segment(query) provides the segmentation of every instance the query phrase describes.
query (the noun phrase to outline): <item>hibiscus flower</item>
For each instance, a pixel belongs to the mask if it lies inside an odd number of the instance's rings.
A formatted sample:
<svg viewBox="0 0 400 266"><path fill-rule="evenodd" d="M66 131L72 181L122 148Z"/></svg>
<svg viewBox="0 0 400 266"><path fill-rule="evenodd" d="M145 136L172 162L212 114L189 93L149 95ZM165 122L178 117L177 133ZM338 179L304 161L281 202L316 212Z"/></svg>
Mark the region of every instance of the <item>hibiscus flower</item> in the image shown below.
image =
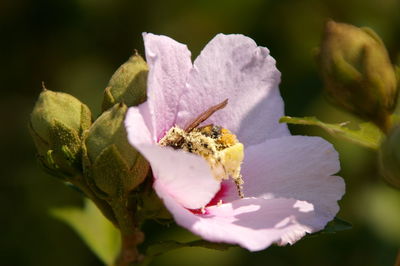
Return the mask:
<svg viewBox="0 0 400 266"><path fill-rule="evenodd" d="M327 223L334 218L339 209L337 202L344 194L345 188L342 178L334 175L340 168L337 151L328 142L318 137L292 136L286 125L278 122L279 118L284 115L284 105L279 90L280 74L267 48L257 46L253 40L243 35L229 35L219 34L212 39L193 63L188 47L168 37L144 33L146 59L149 67L147 101L140 105L129 109L125 120L129 141L150 162L154 177L154 189L178 224L209 241L237 244L251 251L261 250L274 243L282 245L294 243L306 234L322 230ZM194 130L200 132L205 125L214 125L220 129L226 129L243 147L236 153L242 162L236 165L242 180L242 197L240 197L233 179L216 178L214 164L201 153L159 143L174 128L185 130L190 123L211 107L223 102L227 98L228 104L212 114ZM228 164L222 164L222 172Z"/></svg>

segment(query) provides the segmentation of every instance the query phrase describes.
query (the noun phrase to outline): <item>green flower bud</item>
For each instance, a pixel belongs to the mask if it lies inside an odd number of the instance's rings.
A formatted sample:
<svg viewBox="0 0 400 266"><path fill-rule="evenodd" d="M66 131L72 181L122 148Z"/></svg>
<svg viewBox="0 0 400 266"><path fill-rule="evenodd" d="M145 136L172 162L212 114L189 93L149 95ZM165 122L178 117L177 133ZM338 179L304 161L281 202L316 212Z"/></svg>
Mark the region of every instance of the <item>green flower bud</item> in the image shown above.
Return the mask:
<svg viewBox="0 0 400 266"><path fill-rule="evenodd" d="M81 160L81 145L84 132L89 129L91 122L91 113L88 107L72 96L68 94L60 92L54 92L46 89L41 92L32 112L29 125L30 131L38 151L39 160L42 164L51 174L64 177L69 176L74 176L82 172Z"/></svg>
<svg viewBox="0 0 400 266"><path fill-rule="evenodd" d="M382 144L379 153L379 159L381 172L385 180L390 184L400 189L400 126L397 126L390 132L386 140Z"/></svg>
<svg viewBox="0 0 400 266"><path fill-rule="evenodd" d="M89 132L85 142L87 163L84 163L85 170L88 174L89 178L93 181L96 187L109 196L118 196L122 194L126 195L144 181L149 169L149 165L142 155L138 152L128 143L126 129L125 131L124 120L127 110L127 106L121 103L115 105L110 109L102 114L93 124Z"/></svg>
<svg viewBox="0 0 400 266"><path fill-rule="evenodd" d="M326 25L318 57L319 64L326 90L334 102L341 107L365 119L371 120L386 132L390 125L390 115L394 110L397 98L397 82L394 68L390 61L387 51L382 41L379 37L373 30L366 28L360 28L350 25L328 21Z"/></svg>
<svg viewBox="0 0 400 266"><path fill-rule="evenodd" d="M146 63L140 55L139 56L136 51L135 54L129 58L129 60L119 67L110 80L107 87L104 92L104 96L103 100L102 109L104 111L115 105L116 103L123 102L128 106L135 106L145 101L146 99L147 76L148 72L148 68Z"/></svg>

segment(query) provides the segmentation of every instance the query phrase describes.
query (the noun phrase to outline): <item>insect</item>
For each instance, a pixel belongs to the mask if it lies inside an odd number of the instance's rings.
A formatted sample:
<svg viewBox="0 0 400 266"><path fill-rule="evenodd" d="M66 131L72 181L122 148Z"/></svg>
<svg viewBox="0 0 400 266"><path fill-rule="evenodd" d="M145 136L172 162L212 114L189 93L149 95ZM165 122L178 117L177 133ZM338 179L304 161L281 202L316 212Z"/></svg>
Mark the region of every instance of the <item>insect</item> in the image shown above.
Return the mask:
<svg viewBox="0 0 400 266"><path fill-rule="evenodd" d="M235 135L228 130L220 126L211 124L199 127L199 125L209 118L213 114L217 111L223 109L228 103L228 98L222 102L216 105L211 107L197 117L192 121L183 129L176 126L170 129L167 133L165 137L160 140L159 144L163 146L169 146L175 149L182 149L188 152L197 154L206 159L210 166L213 174L216 179L221 181L230 177L234 179L240 198L244 197L242 186L244 182L240 173L240 167L244 157L243 144L238 141Z"/></svg>

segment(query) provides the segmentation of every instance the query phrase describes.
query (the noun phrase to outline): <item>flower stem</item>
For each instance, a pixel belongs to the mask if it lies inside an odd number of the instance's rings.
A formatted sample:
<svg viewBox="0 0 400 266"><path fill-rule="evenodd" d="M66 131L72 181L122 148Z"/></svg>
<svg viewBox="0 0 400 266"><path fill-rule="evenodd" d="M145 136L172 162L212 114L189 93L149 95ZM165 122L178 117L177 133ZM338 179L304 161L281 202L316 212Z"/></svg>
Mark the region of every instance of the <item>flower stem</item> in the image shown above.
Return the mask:
<svg viewBox="0 0 400 266"><path fill-rule="evenodd" d="M96 194L85 181L82 176L76 176L75 178L68 180L74 185L80 189L85 195L93 201L107 219L111 221L120 231L121 235L121 250L119 255L115 262L114 266L128 266L137 264L143 260L143 255L141 255L137 249L137 245L144 241L144 234L137 228L139 227L135 219L135 210L131 210L128 205L128 198L123 192L120 196L106 200L99 198Z"/></svg>
<svg viewBox="0 0 400 266"><path fill-rule="evenodd" d="M116 261L115 266L127 266L134 265L138 263L143 260L143 255L139 254L138 250L137 249L137 245L143 241L143 234L139 231L136 232L129 235L124 234L121 230L121 250L119 255Z"/></svg>
<svg viewBox="0 0 400 266"><path fill-rule="evenodd" d="M121 234L121 250L119 255L115 263L115 266L128 266L136 264L143 260L143 256L139 252L137 249L137 245L143 242L144 236L142 232L138 228L134 215L134 210L129 210L127 202L126 197L119 197L119 198L112 200L110 204L115 214L119 227Z"/></svg>

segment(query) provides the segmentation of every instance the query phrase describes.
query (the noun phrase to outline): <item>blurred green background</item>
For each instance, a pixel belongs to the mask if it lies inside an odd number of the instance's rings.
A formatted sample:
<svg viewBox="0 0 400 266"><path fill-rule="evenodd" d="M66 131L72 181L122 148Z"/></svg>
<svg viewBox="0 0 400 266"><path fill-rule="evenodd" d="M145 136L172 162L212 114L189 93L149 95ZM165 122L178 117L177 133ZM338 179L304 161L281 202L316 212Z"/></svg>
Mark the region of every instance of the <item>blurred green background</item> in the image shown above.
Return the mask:
<svg viewBox="0 0 400 266"><path fill-rule="evenodd" d="M313 49L318 45L325 19L331 18L335 20L373 28L383 38L394 62L400 50L400 0L330 0L326 1L266 0L197 0L193 1L175 0L132 1L126 0L68 0L64 1L44 0L1 0L0 5L1 60L0 71L1 96L0 98L1 128L0 132L2 149L0 175L0 226L0 265L102 265L71 229L48 214L50 208L83 203L80 194L41 171L35 160L35 150L27 128L29 116L44 80L47 88L71 93L90 106L95 115L99 114L103 90L112 74L131 54L135 48L143 55L142 31L167 35L189 46L194 58L208 41L217 33L241 33L251 37L260 45L269 48L282 74L281 92L285 101L287 114L294 116L315 115L327 122L340 122L355 119L328 104L322 94L322 86L313 57ZM305 239L290 247L272 247L262 252L252 253L234 247L227 252L189 248L178 250L157 258L153 265L365 265L393 265L400 242L400 194L381 183L378 175L375 152L331 138L316 128L293 127L292 131L298 134L321 135L333 142L341 156L342 170L339 174L346 179L347 192L342 201L339 216L353 224L353 229L335 234ZM145 228L149 238L156 240L166 236L162 226L150 222ZM195 237L182 229L171 227L169 232L178 240L189 240Z"/></svg>

